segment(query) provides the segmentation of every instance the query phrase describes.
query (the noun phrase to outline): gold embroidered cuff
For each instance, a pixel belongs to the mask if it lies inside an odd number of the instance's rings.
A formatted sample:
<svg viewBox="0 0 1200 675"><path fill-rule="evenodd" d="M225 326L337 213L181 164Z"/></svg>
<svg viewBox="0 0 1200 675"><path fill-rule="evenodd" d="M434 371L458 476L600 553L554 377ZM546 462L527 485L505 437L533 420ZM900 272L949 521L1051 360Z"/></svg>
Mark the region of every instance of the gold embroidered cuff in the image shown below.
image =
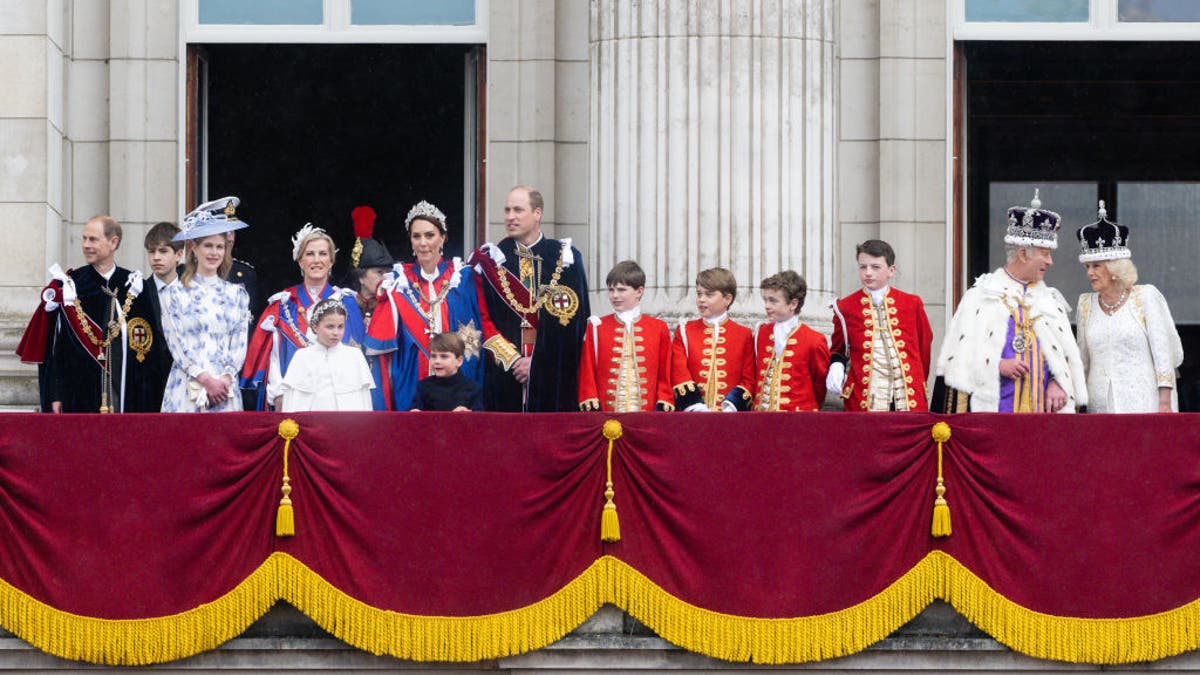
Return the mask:
<svg viewBox="0 0 1200 675"><path fill-rule="evenodd" d="M1157 372L1157 383L1159 387L1174 388L1176 379L1174 373L1175 372Z"/></svg>
<svg viewBox="0 0 1200 675"><path fill-rule="evenodd" d="M600 405L598 398L592 398L580 402L579 405L580 410L584 412L599 411Z"/></svg>
<svg viewBox="0 0 1200 675"><path fill-rule="evenodd" d="M683 396L690 392L694 392L697 389L694 381L688 381L674 387L675 393L680 396Z"/></svg>
<svg viewBox="0 0 1200 675"><path fill-rule="evenodd" d="M508 341L501 335L498 334L484 342L484 348L490 352L496 360L506 371L510 370L513 364L519 358L520 354L514 345Z"/></svg>

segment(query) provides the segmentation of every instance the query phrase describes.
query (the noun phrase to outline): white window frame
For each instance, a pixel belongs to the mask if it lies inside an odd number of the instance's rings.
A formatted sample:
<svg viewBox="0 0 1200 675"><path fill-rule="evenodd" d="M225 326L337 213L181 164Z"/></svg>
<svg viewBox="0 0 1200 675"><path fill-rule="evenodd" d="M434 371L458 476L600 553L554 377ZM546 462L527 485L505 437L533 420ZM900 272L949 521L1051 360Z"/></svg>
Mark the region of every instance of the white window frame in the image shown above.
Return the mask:
<svg viewBox="0 0 1200 675"><path fill-rule="evenodd" d="M1085 22L967 22L965 15L966 0L949 0L953 30L952 41L983 40L1044 40L1067 41L1074 40L1101 41L1105 40L1120 41L1193 41L1200 40L1200 22L1119 22L1118 17L1118 0L1089 0L1089 20Z"/></svg>
<svg viewBox="0 0 1200 675"><path fill-rule="evenodd" d="M482 44L487 42L489 0L475 0L475 23L470 25L351 25L351 0L323 0L323 23L318 25L242 24L200 24L199 19L199 0L182 0L180 7L180 22L185 43L447 43Z"/></svg>

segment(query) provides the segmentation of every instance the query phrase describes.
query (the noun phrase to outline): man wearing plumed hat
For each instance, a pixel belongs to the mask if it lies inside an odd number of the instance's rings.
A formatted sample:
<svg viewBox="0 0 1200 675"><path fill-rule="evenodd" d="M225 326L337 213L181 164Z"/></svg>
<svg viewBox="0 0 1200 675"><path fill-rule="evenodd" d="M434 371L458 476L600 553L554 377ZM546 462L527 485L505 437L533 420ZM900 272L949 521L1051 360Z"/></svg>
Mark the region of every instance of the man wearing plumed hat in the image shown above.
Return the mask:
<svg viewBox="0 0 1200 675"><path fill-rule="evenodd" d="M1006 264L992 273L981 275L963 297L953 317L937 363L938 382L935 386L933 410L944 412L983 411L998 412L1046 412L1069 413L1087 404L1087 390L1079 351L1070 327L1069 307L1060 292L1044 284L1045 271L1052 266L1061 219L1058 213L1042 209L1037 191L1029 207L1010 207L1005 238Z"/></svg>

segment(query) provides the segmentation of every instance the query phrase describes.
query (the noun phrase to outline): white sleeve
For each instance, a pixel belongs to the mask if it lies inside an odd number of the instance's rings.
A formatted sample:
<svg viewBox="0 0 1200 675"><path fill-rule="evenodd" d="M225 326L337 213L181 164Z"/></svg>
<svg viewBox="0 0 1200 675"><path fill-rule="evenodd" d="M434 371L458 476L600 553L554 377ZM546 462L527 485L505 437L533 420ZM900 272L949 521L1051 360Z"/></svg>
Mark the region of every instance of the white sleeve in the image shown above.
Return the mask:
<svg viewBox="0 0 1200 675"><path fill-rule="evenodd" d="M1143 307L1147 336L1157 381L1159 387L1175 387L1175 370L1183 361L1183 352L1180 339L1174 321L1164 297L1154 286L1146 285L1139 288Z"/></svg>

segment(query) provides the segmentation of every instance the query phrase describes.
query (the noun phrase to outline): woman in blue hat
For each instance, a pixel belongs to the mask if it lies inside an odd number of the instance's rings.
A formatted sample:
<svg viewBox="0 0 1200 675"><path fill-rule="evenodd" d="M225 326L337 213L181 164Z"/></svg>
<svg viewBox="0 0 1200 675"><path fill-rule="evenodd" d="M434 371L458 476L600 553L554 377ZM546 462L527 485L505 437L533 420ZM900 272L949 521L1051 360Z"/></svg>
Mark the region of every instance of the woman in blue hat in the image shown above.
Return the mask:
<svg viewBox="0 0 1200 675"><path fill-rule="evenodd" d="M163 332L174 361L167 382L162 405L162 412L238 411L243 407L237 387L238 377L247 349L246 325L249 320L249 297L244 287L224 280L232 264L231 254L226 244L226 233L247 226L233 215L239 200L235 197L227 197L201 206L184 218L180 232L173 240L185 241L185 270L179 278L164 289L161 296Z"/></svg>

